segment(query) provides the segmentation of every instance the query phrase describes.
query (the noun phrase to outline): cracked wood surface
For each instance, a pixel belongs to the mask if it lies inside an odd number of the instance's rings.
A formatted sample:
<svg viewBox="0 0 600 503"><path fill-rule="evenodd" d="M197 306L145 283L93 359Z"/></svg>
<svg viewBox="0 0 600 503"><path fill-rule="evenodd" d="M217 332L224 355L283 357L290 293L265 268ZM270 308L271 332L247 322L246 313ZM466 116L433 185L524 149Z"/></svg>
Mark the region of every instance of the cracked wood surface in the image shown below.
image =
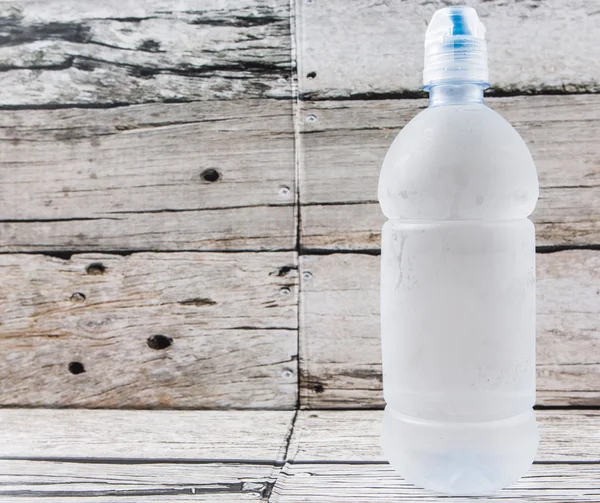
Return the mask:
<svg viewBox="0 0 600 503"><path fill-rule="evenodd" d="M348 254L334 254L325 256L302 256L300 262L300 347L301 405L306 408L362 408L383 407L379 315L379 256ZM537 255L537 403L544 405L579 405L598 406L600 402L600 330L598 326L598 314L600 310L600 253L595 250L571 250Z"/></svg>
<svg viewBox="0 0 600 503"><path fill-rule="evenodd" d="M278 478L272 494L271 503L396 503L400 501L459 503L469 503L474 498L440 496L414 487L406 482L387 464L347 464L307 463L305 464L286 464ZM600 476L600 465L574 465L558 463L556 464L534 464L527 474L513 485L481 500L487 503L512 501L523 502L538 502L573 503L578 502L597 503L600 497L597 480Z"/></svg>
<svg viewBox="0 0 600 503"><path fill-rule="evenodd" d="M277 478L270 499L271 503L311 502L334 503L359 502L438 501L438 498L405 482L384 460L379 439L382 411L321 411L301 410L295 422L288 451L287 461ZM485 499L486 502L504 501L597 502L600 492L597 481L600 476L600 437L599 431L600 415L597 411L574 411L542 410L536 412L541 438L536 461L528 473L516 484ZM465 503L471 499L445 496L442 501Z"/></svg>
<svg viewBox="0 0 600 503"><path fill-rule="evenodd" d="M25 501L29 503L114 503L119 502L132 503L193 501L198 502L238 503L242 501L266 501L265 497L271 489L278 470L273 465L248 462L212 462L193 464L188 463L150 462L139 464L116 463L25 460L0 461L0 498L4 501Z"/></svg>
<svg viewBox="0 0 600 503"><path fill-rule="evenodd" d="M99 502L103 503L126 502L199 501L230 503L249 500L267 502L286 455L295 418L295 411L155 411L2 409L0 415L0 498L4 501L25 501L35 503Z"/></svg>
<svg viewBox="0 0 600 503"><path fill-rule="evenodd" d="M113 411L0 409L0 496L3 501L24 501L42 503L137 501L218 501L224 503L250 500L268 502L389 502L401 500L431 501L431 495L406 483L382 458L378 430L383 411L256 411ZM600 454L597 411L548 411L537 411L541 435L540 447L536 463L521 481L486 501L520 500L556 502L597 501ZM451 502L465 500L457 498L444 498Z"/></svg>
<svg viewBox="0 0 600 503"><path fill-rule="evenodd" d="M376 250L380 249L380 231L385 219L377 202L377 188L379 172L385 153L401 128L428 104L425 100L391 100L347 101L302 102L301 115L301 142L303 153L300 164L301 224L301 245L307 249ZM488 98L487 103L513 124L529 146L537 166L540 183L540 197L532 219L536 225L537 245L579 245L600 244L600 152L597 139L600 132L600 97L595 95Z"/></svg>
<svg viewBox="0 0 600 503"><path fill-rule="evenodd" d="M177 104L153 104L103 110L27 110L0 111L0 251L71 250L231 250L292 249L295 244L294 198L295 194L294 141L291 102L272 100L232 100Z"/></svg>
<svg viewBox="0 0 600 503"><path fill-rule="evenodd" d="M491 85L496 93L580 93L600 91L600 46L598 42L598 14L600 10L597 2L584 0L554 0L518 2L499 0L464 0L459 2L443 0L404 1L354 0L350 9L344 0L314 1L296 1L298 16L298 74L300 90L305 97L315 99L370 96L413 97L420 92L422 83L423 45L426 27L434 11L449 4L474 6L486 27Z"/></svg>
<svg viewBox="0 0 600 503"><path fill-rule="evenodd" d="M245 97L290 97L290 81L292 69L289 0L215 0L176 2L168 0L131 1L111 0L99 2L90 1L51 0L47 1L16 1L0 3L0 83L0 101L3 107L126 104L168 100L187 101L221 98L226 99Z"/></svg>
<svg viewBox="0 0 600 503"><path fill-rule="evenodd" d="M294 408L297 398L297 266L294 252L225 254L209 253L139 253L128 256L100 254L79 254L67 260L46 256L9 254L0 256L0 406L63 406L131 408Z"/></svg>

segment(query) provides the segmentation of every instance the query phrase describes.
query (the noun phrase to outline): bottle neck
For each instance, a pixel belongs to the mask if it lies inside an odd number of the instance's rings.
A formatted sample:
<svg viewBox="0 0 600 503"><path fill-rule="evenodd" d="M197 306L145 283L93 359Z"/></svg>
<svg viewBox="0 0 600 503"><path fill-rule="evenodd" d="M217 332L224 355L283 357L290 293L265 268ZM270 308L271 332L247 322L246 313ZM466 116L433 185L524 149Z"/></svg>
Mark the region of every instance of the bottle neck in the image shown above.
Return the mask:
<svg viewBox="0 0 600 503"><path fill-rule="evenodd" d="M427 89L429 93L429 106L432 107L452 105L475 104L482 104L484 99L484 90L487 86L482 83L465 82L461 83L442 83L430 86Z"/></svg>

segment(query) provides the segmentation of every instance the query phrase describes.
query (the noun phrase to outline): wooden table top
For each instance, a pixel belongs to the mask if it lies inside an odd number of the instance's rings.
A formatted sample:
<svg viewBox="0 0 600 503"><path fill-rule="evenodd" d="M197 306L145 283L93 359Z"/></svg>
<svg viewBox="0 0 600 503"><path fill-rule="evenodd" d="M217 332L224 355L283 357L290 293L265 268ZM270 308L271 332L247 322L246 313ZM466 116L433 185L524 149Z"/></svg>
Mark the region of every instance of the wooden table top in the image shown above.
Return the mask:
<svg viewBox="0 0 600 503"><path fill-rule="evenodd" d="M405 483L383 458L379 442L379 426L383 411L368 410L338 411L178 411L4 409L0 413L0 497L2 501L25 501L32 502L209 501L331 502L464 501L460 498L441 498ZM538 410L537 415L541 440L536 461L530 471L517 483L484 501L597 502L600 498L600 411Z"/></svg>

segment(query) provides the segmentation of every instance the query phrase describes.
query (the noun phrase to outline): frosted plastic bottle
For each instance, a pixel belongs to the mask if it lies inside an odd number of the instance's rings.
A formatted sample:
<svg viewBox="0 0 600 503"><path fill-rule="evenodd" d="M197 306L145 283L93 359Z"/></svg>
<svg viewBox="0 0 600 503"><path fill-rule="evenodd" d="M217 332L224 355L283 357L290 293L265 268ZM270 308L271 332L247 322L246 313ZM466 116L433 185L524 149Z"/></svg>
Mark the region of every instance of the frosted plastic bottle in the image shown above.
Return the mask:
<svg viewBox="0 0 600 503"><path fill-rule="evenodd" d="M535 401L535 231L529 217L538 199L538 181L532 157L520 136L506 120L482 103L488 78L485 30L473 8L451 7L436 11L428 27L425 45L424 85L430 94L430 104L399 133L385 157L379 181L379 202L388 220L383 227L381 267L381 316L384 394L387 405L382 426L382 446L391 465L412 484L438 492L462 495L488 494L515 481L529 469L537 450L538 434L532 408Z"/></svg>

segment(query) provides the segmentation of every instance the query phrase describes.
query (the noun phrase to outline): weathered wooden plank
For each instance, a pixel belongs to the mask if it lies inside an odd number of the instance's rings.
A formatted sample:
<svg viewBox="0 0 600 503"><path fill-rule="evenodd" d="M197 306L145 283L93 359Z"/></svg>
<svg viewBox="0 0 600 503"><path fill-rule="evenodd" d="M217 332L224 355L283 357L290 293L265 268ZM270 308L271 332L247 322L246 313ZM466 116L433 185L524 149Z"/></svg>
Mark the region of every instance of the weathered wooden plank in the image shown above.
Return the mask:
<svg viewBox="0 0 600 503"><path fill-rule="evenodd" d="M297 272L295 252L280 253L219 254L205 253L144 253L125 256L94 254L73 255L70 260L36 255L0 255L0 404L14 406L48 406L197 408L201 407L294 408L297 395Z"/></svg>
<svg viewBox="0 0 600 503"><path fill-rule="evenodd" d="M271 503L290 503L313 502L327 503L370 502L426 501L430 502L440 500L437 496L407 483L386 464L286 464L274 487ZM600 498L598 479L600 475L600 464L582 465L554 464L535 465L517 484L484 499L487 502L522 501L533 502L553 502L557 503L584 502L596 503ZM467 503L474 498L444 497L442 501L450 503Z"/></svg>
<svg viewBox="0 0 600 503"><path fill-rule="evenodd" d="M353 249L379 249L380 229L385 219L377 203L377 187L379 172L385 154L398 131L427 104L424 100L378 100L374 101L336 101L303 103L300 176L300 195L303 206L301 243L306 248ZM489 105L508 119L528 143L537 166L540 180L540 197L533 219L536 224L538 245L575 244L600 244L600 152L597 141L600 130L600 97L591 95L496 98L487 100Z"/></svg>
<svg viewBox="0 0 600 503"><path fill-rule="evenodd" d="M297 2L298 18L298 61L300 89L304 94L314 98L418 92L422 85L423 43L426 27L434 11L451 3L471 5L476 8L487 29L490 77L493 86L504 91L533 93L554 91L563 92L598 92L600 88L600 34L597 28L597 3L580 0L560 0L521 2L474 0L450 2L444 0L397 2L366 0L355 1L350 9L343 0Z"/></svg>
<svg viewBox="0 0 600 503"><path fill-rule="evenodd" d="M5 2L0 3L0 22L3 32L0 46L1 72L0 101L4 106L51 105L95 105L223 98L256 97L289 97L291 93L290 78L292 68L289 1L285 0L185 1L153 0L142 2L123 2L118 0L73 2L66 0Z"/></svg>
<svg viewBox="0 0 600 503"><path fill-rule="evenodd" d="M383 405L382 394L379 315L379 257L369 255L336 254L324 256L301 256L300 347L301 401L304 408L378 407ZM600 310L600 252L589 250L572 250L537 255L538 293L537 301L538 321L537 352L537 398L539 404L566 405L600 405L600 332L597 321Z"/></svg>
<svg viewBox="0 0 600 503"><path fill-rule="evenodd" d="M138 460L170 461L193 460L201 461L242 460L280 461L285 450L286 440L294 411L146 411L125 410L45 409L2 409L0 413L0 458L71 460L119 460L132 462Z"/></svg>
<svg viewBox="0 0 600 503"><path fill-rule="evenodd" d="M91 496L82 496L78 493L75 497L71 496L50 496L42 495L38 497L27 496L26 500L22 496L8 497L7 501L27 501L27 503L72 503L75 501L79 503L153 503L191 501L195 502L214 501L221 503L238 503L246 499L257 500L255 494L244 495L237 494L225 496L216 490L214 493L193 494L191 489L181 494L177 493L166 495L160 491L156 494L131 495ZM258 499L258 501L266 501L263 499Z"/></svg>
<svg viewBox="0 0 600 503"><path fill-rule="evenodd" d="M186 250L201 249L224 250L288 249L295 247L294 195L295 191L294 145L291 103L277 100L233 100L182 104L154 104L103 110L34 110L0 112L0 251L45 250Z"/></svg>
<svg viewBox="0 0 600 503"><path fill-rule="evenodd" d="M303 249L308 252L316 250L338 250L379 251L381 241L381 228L386 220L377 202L370 203L321 205L303 206L301 212L301 238ZM600 215L596 216L600 204L600 187L576 187L572 186L555 189L543 189L533 217L536 228L536 242L538 246L565 245L570 246L600 245ZM555 206L551 210L548 206Z"/></svg>
<svg viewBox="0 0 600 503"><path fill-rule="evenodd" d="M363 411L303 410L298 413L288 451L288 459L292 462L381 462L386 461L380 446L380 429L383 411ZM536 414L540 433L540 442L536 462L600 462L600 412L591 410L537 410Z"/></svg>
<svg viewBox="0 0 600 503"><path fill-rule="evenodd" d="M3 500L51 501L55 503L73 501L207 501L229 502L249 499L263 501L361 501L427 500L430 495L405 483L383 460L379 447L378 432L382 411L300 411L292 428L294 411L142 411L0 409L0 492ZM524 479L501 494L505 497L530 501L596 501L598 469L600 439L597 426L600 416L599 411L538 411L542 439L538 459L551 464L536 464ZM281 474L274 465L285 458L292 463L284 466ZM272 494L268 496L276 479Z"/></svg>
<svg viewBox="0 0 600 503"><path fill-rule="evenodd" d="M266 501L265 496L274 481L275 469L271 464L234 463L202 463L198 464L166 463L144 463L140 464L17 460L0 461L0 496L3 501L51 502L56 503L74 502L159 501L212 501L237 503L242 500Z"/></svg>
<svg viewBox="0 0 600 503"><path fill-rule="evenodd" d="M42 251L133 251L142 250L185 251L243 251L288 250L293 248L295 237L294 218L295 212L292 206L259 206L226 209L173 212L169 211L155 213L122 215L95 219L37 220L0 222L0 252Z"/></svg>
<svg viewBox="0 0 600 503"><path fill-rule="evenodd" d="M251 208L246 207L227 209L174 212L167 211L156 213L123 215L116 217L101 217L97 219L37 220L0 223L0 252L37 251L41 252L56 251L134 251L139 250L230 251L288 250L293 248L295 231L294 224L294 208L290 206L259 206Z"/></svg>
<svg viewBox="0 0 600 503"><path fill-rule="evenodd" d="M214 209L231 207L289 205L293 203L294 175L292 108L290 102L278 100L214 101L183 104L152 104L101 110L77 109L0 111L0 148L2 175L0 211L4 219L119 217L123 214L139 212Z"/></svg>

